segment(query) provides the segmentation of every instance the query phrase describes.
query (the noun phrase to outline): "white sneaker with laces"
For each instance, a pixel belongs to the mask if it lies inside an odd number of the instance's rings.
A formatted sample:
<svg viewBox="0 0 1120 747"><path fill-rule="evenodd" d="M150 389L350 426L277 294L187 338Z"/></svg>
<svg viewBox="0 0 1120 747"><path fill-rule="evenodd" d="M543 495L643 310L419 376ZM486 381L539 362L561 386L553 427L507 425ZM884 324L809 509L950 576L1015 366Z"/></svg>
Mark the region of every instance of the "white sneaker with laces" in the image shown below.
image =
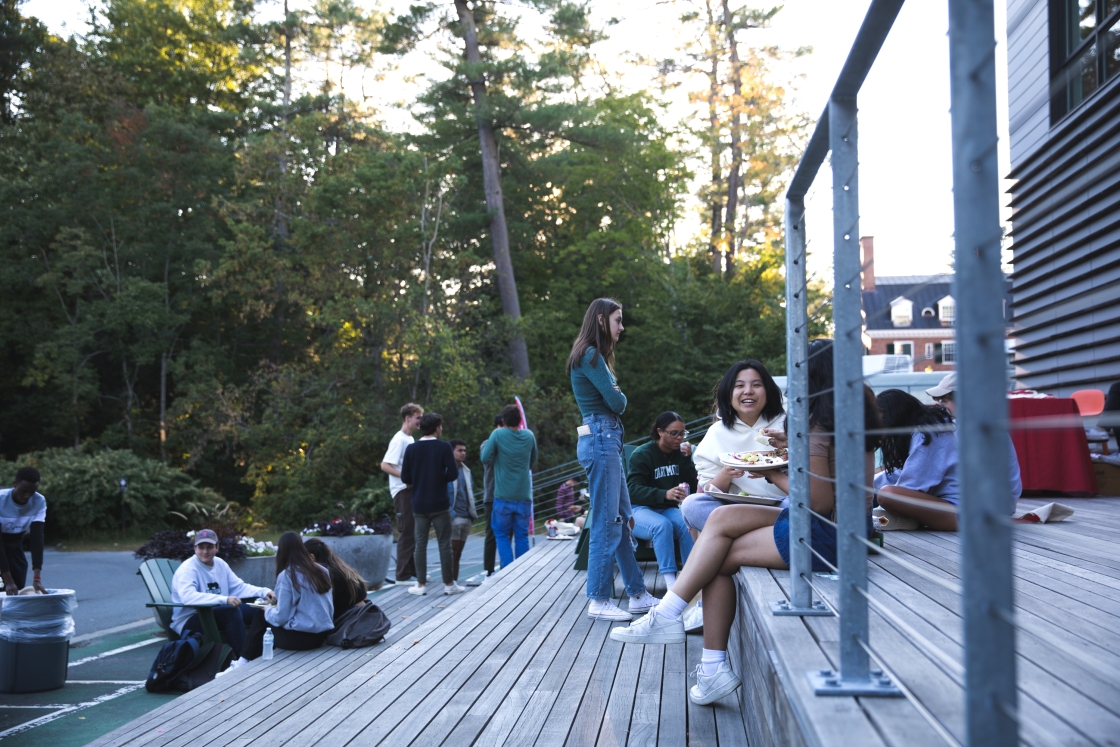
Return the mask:
<svg viewBox="0 0 1120 747"><path fill-rule="evenodd" d="M453 585L444 585L444 595L453 595L465 593L466 589L456 583L451 584Z"/></svg>
<svg viewBox="0 0 1120 747"><path fill-rule="evenodd" d="M413 585L413 586L408 587L407 592L414 595L427 595L426 586Z"/></svg>
<svg viewBox="0 0 1120 747"><path fill-rule="evenodd" d="M650 644L660 644L683 643L685 639L684 625L680 619L670 620L651 611L628 626L612 629L610 636L612 640L627 643Z"/></svg>
<svg viewBox="0 0 1120 747"><path fill-rule="evenodd" d="M633 615L630 613L621 609L609 600L591 600L588 609L588 616L593 619L599 620L622 621L629 621L633 619Z"/></svg>
<svg viewBox="0 0 1120 747"><path fill-rule="evenodd" d="M686 632L698 631L703 629L703 614L702 607L698 605L690 608L684 613L683 618L684 628Z"/></svg>
<svg viewBox="0 0 1120 747"><path fill-rule="evenodd" d="M692 673L698 682L689 689L690 700L696 705L706 705L714 702L734 692L741 684L741 678L734 673L726 660L719 664L716 674L710 676L704 675L702 665L698 665Z"/></svg>
<svg viewBox="0 0 1120 747"><path fill-rule="evenodd" d="M628 611L633 614L638 614L647 612L656 607L660 600L647 591L642 592L639 596L630 598L628 605Z"/></svg>

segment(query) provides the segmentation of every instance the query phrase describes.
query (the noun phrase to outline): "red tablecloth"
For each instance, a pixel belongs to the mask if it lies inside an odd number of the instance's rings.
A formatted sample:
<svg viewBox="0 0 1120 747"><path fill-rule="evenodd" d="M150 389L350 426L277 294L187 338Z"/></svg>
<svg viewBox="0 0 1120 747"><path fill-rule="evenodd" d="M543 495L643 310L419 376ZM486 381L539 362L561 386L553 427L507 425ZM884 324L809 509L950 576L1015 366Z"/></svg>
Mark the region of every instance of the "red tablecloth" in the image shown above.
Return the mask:
<svg viewBox="0 0 1120 747"><path fill-rule="evenodd" d="M1097 486L1084 429L1079 427L1063 427L1065 428L1012 430L1011 434L1020 466L1023 491L1058 492L1073 495L1096 495ZM1009 404L1011 421L1046 416L1079 416L1079 409L1072 398L1011 398Z"/></svg>

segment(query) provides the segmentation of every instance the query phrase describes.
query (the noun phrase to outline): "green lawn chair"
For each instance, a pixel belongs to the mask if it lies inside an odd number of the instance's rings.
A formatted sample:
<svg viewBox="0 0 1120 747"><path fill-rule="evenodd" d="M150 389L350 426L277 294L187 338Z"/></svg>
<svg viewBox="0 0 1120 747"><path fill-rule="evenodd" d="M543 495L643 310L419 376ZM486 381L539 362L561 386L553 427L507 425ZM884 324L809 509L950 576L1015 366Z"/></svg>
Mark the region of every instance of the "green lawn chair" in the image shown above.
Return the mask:
<svg viewBox="0 0 1120 747"><path fill-rule="evenodd" d="M180 637L171 627L173 609L179 607L191 607L198 613L202 629L204 643L216 643L223 646L224 640L213 614L213 607L219 606L220 602L210 605L189 605L172 602L172 584L174 573L182 562L159 558L145 561L137 572L142 578L152 599L146 606L155 610L155 621L167 634L170 640L176 640Z"/></svg>

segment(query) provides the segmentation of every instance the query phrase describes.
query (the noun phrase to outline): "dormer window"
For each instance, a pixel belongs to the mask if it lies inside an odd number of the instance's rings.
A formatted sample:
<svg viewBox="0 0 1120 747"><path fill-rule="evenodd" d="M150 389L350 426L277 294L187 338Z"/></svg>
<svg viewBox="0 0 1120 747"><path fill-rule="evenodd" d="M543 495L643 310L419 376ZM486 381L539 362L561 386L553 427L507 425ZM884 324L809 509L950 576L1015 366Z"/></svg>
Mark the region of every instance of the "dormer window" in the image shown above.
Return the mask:
<svg viewBox="0 0 1120 747"><path fill-rule="evenodd" d="M925 318L932 318L936 316L935 310L931 307L924 307L920 315Z"/></svg>
<svg viewBox="0 0 1120 747"><path fill-rule="evenodd" d="M913 315L913 302L903 297L899 297L891 302L891 316L892 324L896 327L907 327L911 326Z"/></svg>
<svg viewBox="0 0 1120 747"><path fill-rule="evenodd" d="M955 301L951 296L947 296L938 301L938 314L943 326L952 326L955 321Z"/></svg>

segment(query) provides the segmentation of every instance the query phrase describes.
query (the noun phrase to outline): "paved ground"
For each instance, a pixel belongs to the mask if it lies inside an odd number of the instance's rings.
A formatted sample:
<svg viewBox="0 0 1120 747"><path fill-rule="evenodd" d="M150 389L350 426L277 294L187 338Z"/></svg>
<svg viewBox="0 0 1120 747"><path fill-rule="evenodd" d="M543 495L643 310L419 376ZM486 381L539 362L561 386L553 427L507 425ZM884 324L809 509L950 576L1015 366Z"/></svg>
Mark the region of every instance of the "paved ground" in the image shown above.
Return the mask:
<svg viewBox="0 0 1120 747"><path fill-rule="evenodd" d="M140 564L127 552L70 553L50 551L44 556L44 578L50 587L76 589L79 605L75 612L76 638L72 640L67 685L62 689L45 693L0 695L0 739L5 747L79 747L174 699L175 695L152 695L143 690L143 683L160 644L165 641L151 617L144 605L150 600L136 570ZM460 581L482 571L482 538L471 535L462 558ZM429 576L438 582L440 568L437 544L429 541ZM376 604L377 594L370 595Z"/></svg>

